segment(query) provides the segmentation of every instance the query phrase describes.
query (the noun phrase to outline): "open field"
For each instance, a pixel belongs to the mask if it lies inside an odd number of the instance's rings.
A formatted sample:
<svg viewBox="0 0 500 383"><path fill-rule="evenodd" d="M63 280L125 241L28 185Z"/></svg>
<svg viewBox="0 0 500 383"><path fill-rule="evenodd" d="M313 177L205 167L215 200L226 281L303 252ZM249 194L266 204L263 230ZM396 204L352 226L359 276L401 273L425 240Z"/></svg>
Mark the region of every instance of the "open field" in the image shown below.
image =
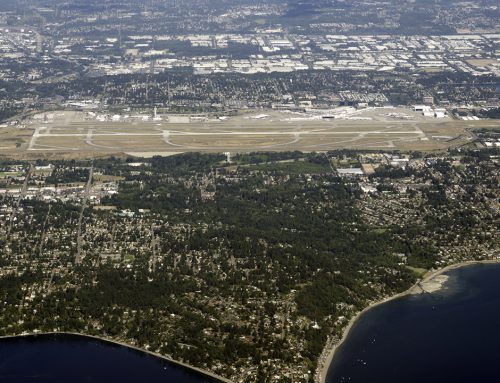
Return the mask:
<svg viewBox="0 0 500 383"><path fill-rule="evenodd" d="M320 116L301 113L270 112L264 115L250 114L231 117L224 120L217 119L189 122L189 117L184 120L177 118L129 118L101 121L82 112L58 112L48 117L37 116L23 123L22 127L0 128L0 149L2 154L31 157L55 156L72 157L124 153L129 153L145 156L157 154L164 155L192 151L215 152L300 150L305 151L323 151L340 148L364 149L437 150L470 142L473 138L466 128L495 127L499 125L496 120L462 121L447 119L425 118L409 109L379 108L338 115L333 119L325 119Z"/></svg>

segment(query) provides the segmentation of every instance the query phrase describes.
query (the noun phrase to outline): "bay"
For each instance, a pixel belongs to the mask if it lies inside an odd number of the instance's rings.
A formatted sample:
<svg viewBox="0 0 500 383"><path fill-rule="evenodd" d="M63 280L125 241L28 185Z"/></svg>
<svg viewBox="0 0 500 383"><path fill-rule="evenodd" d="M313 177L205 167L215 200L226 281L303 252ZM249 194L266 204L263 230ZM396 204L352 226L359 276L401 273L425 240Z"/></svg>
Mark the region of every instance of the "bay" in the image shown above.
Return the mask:
<svg viewBox="0 0 500 383"><path fill-rule="evenodd" d="M326 379L327 383L350 382L390 383L437 382L500 382L500 264L479 264L454 269L445 273L449 278L442 289L433 293L406 296L375 307L364 314L355 322L349 334L337 351L329 368Z"/></svg>
<svg viewBox="0 0 500 383"><path fill-rule="evenodd" d="M187 383L214 383L219 381L152 355L119 345L83 336L63 334L7 338L0 340L0 382L4 383L17 382L57 383L80 382L107 382L134 383L138 382Z"/></svg>

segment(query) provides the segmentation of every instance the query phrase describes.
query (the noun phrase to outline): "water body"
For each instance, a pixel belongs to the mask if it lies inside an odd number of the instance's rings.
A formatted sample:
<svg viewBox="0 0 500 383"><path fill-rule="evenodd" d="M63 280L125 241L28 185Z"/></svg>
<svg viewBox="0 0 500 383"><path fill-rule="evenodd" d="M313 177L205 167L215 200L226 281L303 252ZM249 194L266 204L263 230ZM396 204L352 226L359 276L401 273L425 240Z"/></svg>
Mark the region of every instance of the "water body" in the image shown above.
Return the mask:
<svg viewBox="0 0 500 383"><path fill-rule="evenodd" d="M21 337L0 340L0 382L5 383L34 383L75 383L110 382L131 383L145 382L152 383L156 382L169 383L198 383L205 382L214 383L219 381L202 375L164 360L142 352L99 340L80 336L66 335L44 335L33 337Z"/></svg>
<svg viewBox="0 0 500 383"><path fill-rule="evenodd" d="M449 277L442 290L431 294L407 296L376 307L365 314L356 322L346 340L338 350L330 367L326 379L327 383L350 382L376 383L467 382L500 382L500 264L480 264L452 270L446 273Z"/></svg>

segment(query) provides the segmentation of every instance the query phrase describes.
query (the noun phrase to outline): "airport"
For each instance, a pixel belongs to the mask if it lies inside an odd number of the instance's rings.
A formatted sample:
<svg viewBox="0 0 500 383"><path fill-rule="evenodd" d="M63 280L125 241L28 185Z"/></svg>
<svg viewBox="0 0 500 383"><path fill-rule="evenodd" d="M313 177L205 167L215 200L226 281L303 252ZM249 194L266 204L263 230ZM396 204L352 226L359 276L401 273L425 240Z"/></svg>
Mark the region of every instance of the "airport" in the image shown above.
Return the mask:
<svg viewBox="0 0 500 383"><path fill-rule="evenodd" d="M278 111L254 111L233 116L190 116L147 114L107 114L79 111L60 111L35 115L12 127L2 128L0 136L0 146L5 153L26 155L54 153L80 157L90 156L94 153L102 154L123 153L140 156L167 155L183 152L235 152L299 150L309 152L346 148L372 150L379 149L432 151L465 144L474 138L469 129L491 126L492 122L487 120L467 121L453 119L447 116L440 118L430 117L410 108L383 107L362 109L340 108L326 112L317 110L300 112Z"/></svg>

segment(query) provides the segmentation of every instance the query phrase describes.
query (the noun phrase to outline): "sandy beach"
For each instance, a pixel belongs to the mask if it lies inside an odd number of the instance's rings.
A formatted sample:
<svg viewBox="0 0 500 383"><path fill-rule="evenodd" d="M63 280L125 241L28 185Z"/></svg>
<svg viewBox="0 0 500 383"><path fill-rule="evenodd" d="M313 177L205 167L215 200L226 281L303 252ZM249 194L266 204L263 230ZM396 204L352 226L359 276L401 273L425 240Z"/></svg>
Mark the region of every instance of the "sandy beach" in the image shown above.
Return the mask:
<svg viewBox="0 0 500 383"><path fill-rule="evenodd" d="M388 297L373 303L352 317L343 332L342 338L331 347L329 347L328 354L326 358L320 360L315 378L315 382L322 383L326 383L326 378L328 370L336 352L348 336L354 324L363 314L377 306L408 295L434 292L440 289L448 279L448 276L441 275L449 271L458 268L476 264L500 263L500 259L495 260L473 261L467 261L453 264L437 270L427 272L421 280L417 281L414 285L404 292ZM325 349L322 354L324 356Z"/></svg>

